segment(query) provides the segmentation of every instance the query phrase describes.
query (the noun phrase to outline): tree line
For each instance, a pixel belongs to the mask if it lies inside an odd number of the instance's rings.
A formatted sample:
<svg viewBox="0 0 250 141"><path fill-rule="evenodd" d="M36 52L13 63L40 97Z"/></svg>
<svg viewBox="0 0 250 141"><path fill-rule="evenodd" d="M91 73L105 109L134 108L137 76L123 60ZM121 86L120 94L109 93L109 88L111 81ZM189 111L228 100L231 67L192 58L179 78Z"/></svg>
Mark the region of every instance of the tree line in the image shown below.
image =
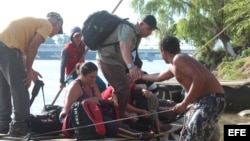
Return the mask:
<svg viewBox="0 0 250 141"><path fill-rule="evenodd" d="M226 56L233 57L233 58L237 56L237 51L235 51L234 47L238 47L247 48L250 46L250 21L249 23L250 15L249 9L250 1L248 0L181 0L131 0L131 6L135 12L141 16L146 14L150 14L155 15L158 21L158 26L161 30L156 31L156 36L160 38L161 37L167 35L173 35L177 37L181 40L185 40L187 42L191 42L197 50L203 51L207 52L213 48L218 40L222 42L221 46L224 50ZM176 16L178 20L174 20Z"/></svg>

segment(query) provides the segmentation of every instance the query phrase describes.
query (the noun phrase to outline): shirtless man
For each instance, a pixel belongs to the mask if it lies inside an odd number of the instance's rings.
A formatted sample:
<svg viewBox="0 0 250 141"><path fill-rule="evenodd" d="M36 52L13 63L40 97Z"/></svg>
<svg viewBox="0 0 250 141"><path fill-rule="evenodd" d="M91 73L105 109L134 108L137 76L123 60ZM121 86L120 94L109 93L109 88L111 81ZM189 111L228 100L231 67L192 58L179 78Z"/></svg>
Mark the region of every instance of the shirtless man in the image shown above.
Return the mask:
<svg viewBox="0 0 250 141"><path fill-rule="evenodd" d="M224 110L226 104L224 91L218 80L214 76L207 68L193 58L185 54L180 53L180 47L179 42L177 38L171 36L167 36L161 41L160 46L161 55L165 62L171 65L166 70L160 73L152 74L143 74L142 79L146 80L159 82L170 79L174 77L181 84L185 91L185 97L182 102L177 104L173 109L176 113L182 113L186 111L189 104L194 104L193 108L189 112L188 119L185 121L183 129L181 133L181 139L187 141L210 141L213 135L214 131L217 127L217 123Z"/></svg>

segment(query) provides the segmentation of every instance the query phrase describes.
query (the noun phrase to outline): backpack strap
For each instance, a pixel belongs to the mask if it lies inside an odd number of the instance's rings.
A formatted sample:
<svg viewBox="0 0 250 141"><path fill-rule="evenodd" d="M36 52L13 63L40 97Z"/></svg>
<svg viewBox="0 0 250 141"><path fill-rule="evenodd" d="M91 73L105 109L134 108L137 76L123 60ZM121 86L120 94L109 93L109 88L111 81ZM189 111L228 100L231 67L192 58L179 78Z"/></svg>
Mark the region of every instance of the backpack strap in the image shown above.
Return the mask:
<svg viewBox="0 0 250 141"><path fill-rule="evenodd" d="M95 124L96 133L101 136L105 136L106 132L106 129L104 124L103 123L103 118L102 113L100 109L96 103L87 101L84 101L81 103L84 110L88 116L89 118L92 122L92 123L96 123Z"/></svg>
<svg viewBox="0 0 250 141"><path fill-rule="evenodd" d="M72 130L67 130L74 127L72 125L71 123L71 119L69 118L71 118L69 114L67 114L64 118L62 128L62 134L66 137L73 137L74 133L74 131Z"/></svg>
<svg viewBox="0 0 250 141"><path fill-rule="evenodd" d="M111 100L101 99L100 101L99 99L100 105L98 105L101 110L103 114L109 117L110 117L115 120L120 119L119 111L118 107L119 106L113 103L115 102ZM119 123L122 121L116 121Z"/></svg>
<svg viewBox="0 0 250 141"><path fill-rule="evenodd" d="M43 86L41 87L42 91L43 99L44 105L45 110L46 108L45 99L44 90Z"/></svg>
<svg viewBox="0 0 250 141"><path fill-rule="evenodd" d="M44 84L43 81L40 80L36 80L35 84L32 91L32 96L30 100L30 106L31 106L36 96L38 95L40 88L42 88L43 95L44 95L43 88ZM44 100L44 106L45 104L45 98Z"/></svg>
<svg viewBox="0 0 250 141"><path fill-rule="evenodd" d="M129 25L134 31L135 34L137 38L136 45L136 47L137 49L140 42L141 38L140 39L140 35L136 34L136 31L134 27L128 20L130 18L124 18L126 19L122 19L121 22L121 23ZM112 45L118 45L119 43L119 41L115 42L114 42L101 45L101 47L106 47Z"/></svg>

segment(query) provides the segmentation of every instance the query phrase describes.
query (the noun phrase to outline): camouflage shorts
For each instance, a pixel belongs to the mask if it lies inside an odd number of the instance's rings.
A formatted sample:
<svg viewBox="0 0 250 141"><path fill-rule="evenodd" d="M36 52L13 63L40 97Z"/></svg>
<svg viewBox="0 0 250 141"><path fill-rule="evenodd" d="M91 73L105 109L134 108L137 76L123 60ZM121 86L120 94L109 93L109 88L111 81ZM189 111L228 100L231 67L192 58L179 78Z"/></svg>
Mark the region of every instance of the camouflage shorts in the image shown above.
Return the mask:
<svg viewBox="0 0 250 141"><path fill-rule="evenodd" d="M225 94L211 94L211 95L203 97L203 98L199 100L200 101L196 103L195 102L193 107L186 113L185 117L185 121L183 129L181 133L181 138L185 140L186 141L210 141L213 135L214 131L217 126L217 123L223 112L226 104L225 98Z"/></svg>

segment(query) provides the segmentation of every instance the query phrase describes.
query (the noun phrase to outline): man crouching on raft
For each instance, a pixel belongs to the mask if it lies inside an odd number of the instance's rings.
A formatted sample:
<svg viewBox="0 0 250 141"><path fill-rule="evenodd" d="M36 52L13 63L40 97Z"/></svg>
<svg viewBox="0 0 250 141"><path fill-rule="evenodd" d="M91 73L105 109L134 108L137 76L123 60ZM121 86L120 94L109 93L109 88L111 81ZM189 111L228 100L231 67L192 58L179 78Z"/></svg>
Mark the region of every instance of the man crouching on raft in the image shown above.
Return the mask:
<svg viewBox="0 0 250 141"><path fill-rule="evenodd" d="M166 70L160 73L152 74L143 74L142 79L150 81L160 82L161 81L168 80L174 77L181 84L185 91L185 97L182 102L173 107L173 111L179 113L184 113L187 109L188 105L192 103L193 107L191 111L189 111L188 119L185 121L184 126L181 133L181 140L188 141L210 141L214 133L214 131L217 127L217 123L221 116L224 110L226 104L224 91L218 80L215 77L205 66L193 58L185 54L180 53L180 45L177 37L167 36L160 41L160 49L161 55L164 60L169 66Z"/></svg>

